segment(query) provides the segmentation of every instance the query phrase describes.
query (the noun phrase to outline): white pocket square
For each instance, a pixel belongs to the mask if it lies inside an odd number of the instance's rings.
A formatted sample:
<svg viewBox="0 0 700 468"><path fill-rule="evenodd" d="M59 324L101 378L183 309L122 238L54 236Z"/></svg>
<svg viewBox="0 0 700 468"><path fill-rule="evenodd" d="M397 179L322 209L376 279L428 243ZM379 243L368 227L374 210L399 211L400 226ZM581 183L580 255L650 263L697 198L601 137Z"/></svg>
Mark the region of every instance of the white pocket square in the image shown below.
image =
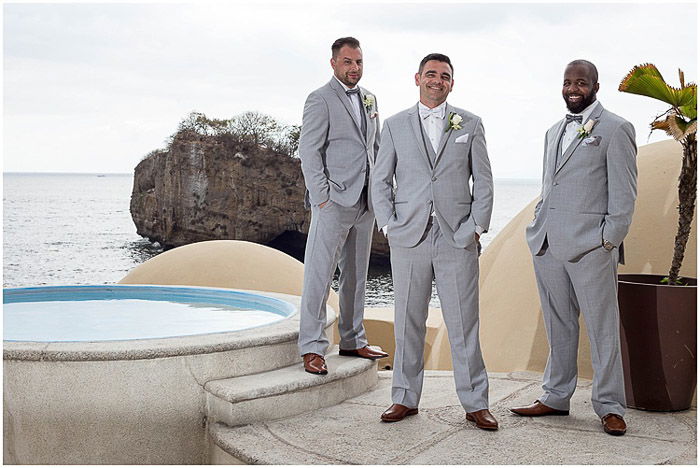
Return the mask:
<svg viewBox="0 0 700 468"><path fill-rule="evenodd" d="M467 143L469 136L469 134L467 133L455 139L455 143Z"/></svg>

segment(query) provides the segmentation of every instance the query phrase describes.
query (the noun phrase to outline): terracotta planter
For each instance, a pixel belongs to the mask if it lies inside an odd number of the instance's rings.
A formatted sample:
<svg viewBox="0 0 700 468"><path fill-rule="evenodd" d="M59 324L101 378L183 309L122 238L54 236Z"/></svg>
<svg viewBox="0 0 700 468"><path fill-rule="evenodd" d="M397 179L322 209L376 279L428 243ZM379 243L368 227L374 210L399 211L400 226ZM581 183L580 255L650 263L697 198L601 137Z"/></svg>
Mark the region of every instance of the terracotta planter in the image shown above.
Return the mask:
<svg viewBox="0 0 700 468"><path fill-rule="evenodd" d="M690 286L671 286L660 284L661 275L627 274L619 276L619 293L622 358L624 367L627 405L632 408L656 411L678 411L690 408L696 384L696 332L697 328L696 279L689 279Z"/></svg>

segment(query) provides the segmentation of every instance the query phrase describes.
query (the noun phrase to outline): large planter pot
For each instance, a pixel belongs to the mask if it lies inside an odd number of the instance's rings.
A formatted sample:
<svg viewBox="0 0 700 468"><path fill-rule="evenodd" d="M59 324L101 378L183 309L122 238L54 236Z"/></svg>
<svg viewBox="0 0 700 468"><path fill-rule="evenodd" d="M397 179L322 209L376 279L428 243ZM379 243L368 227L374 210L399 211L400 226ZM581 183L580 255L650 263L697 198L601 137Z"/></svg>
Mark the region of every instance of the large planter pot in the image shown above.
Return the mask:
<svg viewBox="0 0 700 468"><path fill-rule="evenodd" d="M689 279L690 286L670 286L659 283L664 276L639 274L619 275L620 330L627 403L632 408L656 411L676 411L688 409L691 404L696 384L696 332L697 328L696 279Z"/></svg>

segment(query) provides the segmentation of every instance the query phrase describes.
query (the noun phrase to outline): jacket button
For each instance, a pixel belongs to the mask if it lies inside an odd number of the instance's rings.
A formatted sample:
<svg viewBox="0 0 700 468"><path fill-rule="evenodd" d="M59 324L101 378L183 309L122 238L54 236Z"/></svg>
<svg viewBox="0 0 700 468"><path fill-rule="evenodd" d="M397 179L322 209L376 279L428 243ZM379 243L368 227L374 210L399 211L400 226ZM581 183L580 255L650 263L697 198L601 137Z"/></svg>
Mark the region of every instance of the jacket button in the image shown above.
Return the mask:
<svg viewBox="0 0 700 468"><path fill-rule="evenodd" d="M437 177L433 177L432 180L433 182L437 180Z"/></svg>

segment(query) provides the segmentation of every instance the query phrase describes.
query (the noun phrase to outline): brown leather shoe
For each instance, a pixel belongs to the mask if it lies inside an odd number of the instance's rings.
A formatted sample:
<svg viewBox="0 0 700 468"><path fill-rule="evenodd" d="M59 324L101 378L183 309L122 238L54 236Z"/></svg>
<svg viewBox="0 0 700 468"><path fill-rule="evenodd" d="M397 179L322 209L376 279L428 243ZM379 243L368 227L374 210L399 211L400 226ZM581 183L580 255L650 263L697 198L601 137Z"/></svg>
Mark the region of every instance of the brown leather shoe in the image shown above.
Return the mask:
<svg viewBox="0 0 700 468"><path fill-rule="evenodd" d="M484 409L469 413L466 413L466 418L467 420L475 423L477 428L485 430L489 430L493 431L498 430L498 423L488 409Z"/></svg>
<svg viewBox="0 0 700 468"><path fill-rule="evenodd" d="M351 350L347 350L339 349L339 355L344 356L351 356L374 360L390 356L388 354L382 351L378 351L373 349L366 345L365 347L357 349Z"/></svg>
<svg viewBox="0 0 700 468"><path fill-rule="evenodd" d="M415 415L419 412L417 408L410 408L400 404L392 404L381 416L381 420L385 422L397 422L402 420L408 416Z"/></svg>
<svg viewBox="0 0 700 468"><path fill-rule="evenodd" d="M625 434L627 426L622 416L613 413L609 413L601 418L602 423L604 431L609 434L616 436L621 436Z"/></svg>
<svg viewBox="0 0 700 468"><path fill-rule="evenodd" d="M326 366L325 359L323 356L313 353L308 353L303 355L303 359L304 367L305 371L312 374L317 374L324 375L328 373L328 370Z"/></svg>
<svg viewBox="0 0 700 468"><path fill-rule="evenodd" d="M549 407L545 405L538 400L537 400L532 404L527 406L517 407L510 408L510 411L518 415L523 416L528 416L533 417L553 415L569 415L569 410L560 410Z"/></svg>

